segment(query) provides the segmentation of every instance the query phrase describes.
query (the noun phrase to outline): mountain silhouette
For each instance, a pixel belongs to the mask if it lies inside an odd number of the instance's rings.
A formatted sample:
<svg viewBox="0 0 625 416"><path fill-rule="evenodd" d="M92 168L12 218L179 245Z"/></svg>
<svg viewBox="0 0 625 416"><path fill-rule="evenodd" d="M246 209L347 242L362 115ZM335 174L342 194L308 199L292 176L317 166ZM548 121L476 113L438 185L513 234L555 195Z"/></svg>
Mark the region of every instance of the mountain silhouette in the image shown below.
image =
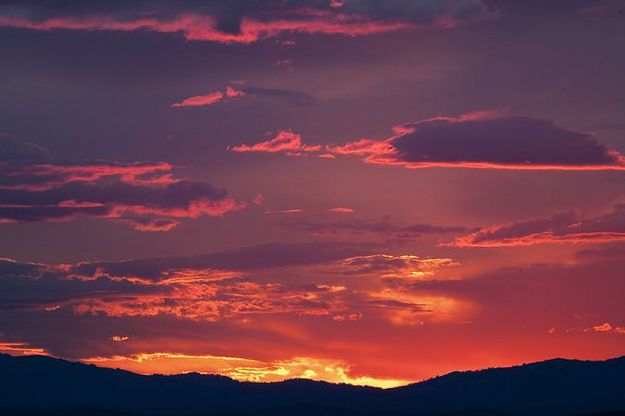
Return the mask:
<svg viewBox="0 0 625 416"><path fill-rule="evenodd" d="M193 373L180 375L141 375L125 371L98 367L44 356L13 356L0 354L0 414L22 416L133 416L156 415L285 416L289 415L350 416L499 415L625 415L625 357L602 361L587 361L556 359L506 368L494 368L477 371L455 372L418 383L386 390L298 379L272 383L257 383L239 382L226 377Z"/></svg>

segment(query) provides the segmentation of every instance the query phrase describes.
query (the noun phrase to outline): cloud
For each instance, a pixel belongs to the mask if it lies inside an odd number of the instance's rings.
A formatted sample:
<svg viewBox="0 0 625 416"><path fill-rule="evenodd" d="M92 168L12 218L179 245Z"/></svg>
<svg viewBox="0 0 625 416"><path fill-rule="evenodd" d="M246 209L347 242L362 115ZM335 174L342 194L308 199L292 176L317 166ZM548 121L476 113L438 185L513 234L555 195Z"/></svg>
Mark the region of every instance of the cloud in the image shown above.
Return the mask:
<svg viewBox="0 0 625 416"><path fill-rule="evenodd" d="M194 107L200 107L211 106L222 102L235 100L243 97L252 98L257 98L259 97L286 101L288 104L302 106L310 105L316 102L316 98L311 95L303 92L286 89L270 88L246 85L245 81L238 81L231 83L236 86L229 85L222 91L215 91L202 95L193 96L172 104L171 108Z"/></svg>
<svg viewBox="0 0 625 416"><path fill-rule="evenodd" d="M240 316L264 314L284 314L318 316L326 316L336 311L342 311L347 308L328 290L312 286L303 288L290 287L277 283L262 284L254 281L236 281L222 280L214 282L200 279L179 282L161 283L162 291L153 295L126 296L115 298L96 297L72 301L72 310L79 315L90 314L97 315L101 314L112 317L122 317L170 315L179 318L195 320L216 321Z"/></svg>
<svg viewBox="0 0 625 416"><path fill-rule="evenodd" d="M183 100L183 101L172 104L171 107L175 108L188 107L209 106L225 100L231 100L248 95L244 91L228 86L224 92L218 91L212 92L206 95L194 96Z"/></svg>
<svg viewBox="0 0 625 416"><path fill-rule="evenodd" d="M247 145L243 144L231 147L231 151L240 153L249 152L280 153L284 153L288 155L299 156L309 153L321 151L322 147L318 145L316 146L312 146L304 145L302 141L301 136L290 131L280 131L277 135L269 140L257 143L253 145Z"/></svg>
<svg viewBox="0 0 625 416"><path fill-rule="evenodd" d="M152 317L161 315L193 320L215 321L240 316L260 314L288 314L318 316L328 315L334 311L343 311L348 307L341 303L330 287L312 285L284 284L275 282L261 283L237 273L225 272L218 270L169 270L165 278L158 281L107 275L99 271L92 275L77 274L74 267L46 265L38 265L38 272L34 277L0 272L0 310L45 310L55 314L61 309L70 310L77 315L102 315L112 317Z"/></svg>
<svg viewBox="0 0 625 416"><path fill-rule="evenodd" d="M377 236L392 239L409 239L422 237L423 235L436 234L456 233L468 231L465 227L459 226L446 226L427 224L415 224L404 226L391 223L387 218L354 218L350 216L349 218L343 218L339 220L331 219L287 218L281 220L280 224L286 227L321 236L335 237L344 236L348 237L361 236L366 237ZM348 211L337 211L335 210L331 212L350 212Z"/></svg>
<svg viewBox="0 0 625 416"><path fill-rule="evenodd" d="M174 177L171 165L164 163L119 164L115 163L95 163L75 165L0 165L0 222L65 221L81 216L123 221L140 231L168 231L176 227L182 219L191 219L203 216L220 216L243 208L245 204L228 197L225 190L216 188L209 184Z"/></svg>
<svg viewBox="0 0 625 416"><path fill-rule="evenodd" d="M453 266L459 265L450 258L423 258L413 255L402 255L372 254L374 255L359 256L343 259L336 265L336 269L339 273L348 274L374 274L379 277L386 278L412 278L419 279L433 276L435 272L443 268Z"/></svg>
<svg viewBox="0 0 625 416"><path fill-rule="evenodd" d="M353 254L371 252L371 247L330 243L313 245L302 243L252 247L232 251L185 258L160 258L104 263L53 264L21 263L8 259L0 260L0 311L35 311L46 314L71 313L78 316L135 317L150 318L168 316L178 319L212 322L270 315L283 315L317 317L338 321L337 316L353 320L369 312L373 318L380 305L371 305L371 293L375 292L351 290L350 285L333 283L335 278L342 277L359 284L368 276L381 283L379 278L420 279L433 276L437 271L457 264L450 259L438 258L421 258L409 255ZM298 270L305 272L310 278L306 281L286 277ZM429 309L424 311L423 321L437 314ZM416 305L405 302L407 308L414 309ZM271 269L271 273L263 273L263 269ZM398 304L392 307L397 310L402 307ZM278 268L287 268L278 273Z"/></svg>
<svg viewBox="0 0 625 416"><path fill-rule="evenodd" d="M4 353L14 355L49 355L49 352L44 349L30 346L26 343L18 342L0 342L0 353Z"/></svg>
<svg viewBox="0 0 625 416"><path fill-rule="evenodd" d="M473 233L457 238L447 245L458 247L504 247L527 246L539 244L592 243L608 243L625 241L625 204L617 204L606 214L594 217L585 217L573 212L557 213L549 216L536 218L483 228Z"/></svg>
<svg viewBox="0 0 625 416"><path fill-rule="evenodd" d="M89 4L75 0L59 5L30 1L11 0L0 5L0 26L37 30L135 31L140 30L181 35L188 40L228 43L251 43L262 39L295 33L361 36L400 30L434 28L449 28L464 23L486 20L498 17L498 13L481 0L427 0L416 2L408 0L395 0L384 5L374 0L362 0L347 2L340 7L334 7L340 3L315 0L266 1L262 2L209 0L200 3L169 0L159 2L158 7L150 2L137 2L130 5L126 2L117 1Z"/></svg>
<svg viewBox="0 0 625 416"><path fill-rule="evenodd" d="M372 307L378 309L392 324L400 326L420 326L428 322L461 322L470 318L474 313L475 307L472 302L455 297L438 294L434 295L415 292L405 288L394 288L386 287L382 289L368 292L369 299L368 304Z"/></svg>
<svg viewBox="0 0 625 416"><path fill-rule="evenodd" d="M299 135L289 132L290 135L297 136L297 147L308 150L296 152L277 147L270 150L266 145L272 141L243 146L246 151L263 152L283 152L290 156L301 156L305 154L315 154L319 156L345 156L356 157L367 163L400 166L409 168L449 167L492 169L535 170L625 170L625 156L604 146L591 133L572 131L556 125L551 121L528 117L511 116L501 111L481 111L465 114L457 117L441 116L395 126L393 136L383 140L361 139L337 146L305 145Z"/></svg>
<svg viewBox="0 0 625 416"><path fill-rule="evenodd" d="M133 163L129 164L102 162L92 162L81 164L0 164L0 189L38 191L44 191L71 183L91 183L103 180L116 181L132 185L162 185L173 184L179 180L172 178L173 165L163 162Z"/></svg>
<svg viewBox="0 0 625 416"><path fill-rule="evenodd" d="M127 260L116 262L86 262L75 265L75 272L84 275L93 275L98 272L118 277L137 277L152 280L160 280L168 277L168 273L172 270L187 269L197 270L208 269L216 269L242 271L258 270L285 267L310 265L331 262L350 257L370 254L377 249L377 245L369 244L326 242L303 242L301 243L271 243L203 254L189 257L167 257Z"/></svg>
<svg viewBox="0 0 625 416"><path fill-rule="evenodd" d="M347 207L337 207L329 209L329 212L342 213L355 213L355 210L351 208Z"/></svg>

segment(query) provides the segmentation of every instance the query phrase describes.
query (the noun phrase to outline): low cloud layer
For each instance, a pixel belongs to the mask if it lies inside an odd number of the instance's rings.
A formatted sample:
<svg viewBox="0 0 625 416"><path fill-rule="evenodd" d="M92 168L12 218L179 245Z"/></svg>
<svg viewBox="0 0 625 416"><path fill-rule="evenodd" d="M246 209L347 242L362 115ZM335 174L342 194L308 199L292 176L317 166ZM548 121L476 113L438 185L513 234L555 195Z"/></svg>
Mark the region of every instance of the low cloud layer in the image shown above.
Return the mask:
<svg viewBox="0 0 625 416"><path fill-rule="evenodd" d="M368 305L376 300L374 311L386 310L373 295L375 291L361 291L333 281L337 276L344 276L358 284L360 278L424 278L433 276L440 269L456 264L450 259L425 258L409 255L359 254L373 252L373 246L329 243L265 245L184 258L158 258L106 263L50 264L20 262L0 258L0 310L35 311L54 313L69 311L78 316L137 317L171 316L180 319L215 322L234 318L241 319L269 314L320 317L336 320L359 319L366 313L372 313ZM311 277L306 281L293 281L277 270L287 270L286 276L297 270L305 270ZM403 301L411 311L421 310L423 320L432 314L421 303ZM262 277L265 269L271 269L270 277ZM393 305L394 312L399 305Z"/></svg>
<svg viewBox="0 0 625 416"><path fill-rule="evenodd" d="M273 139L252 145L233 146L232 151L283 153L292 156L312 155L335 158L339 156L357 157L367 163L402 166L408 168L449 167L524 170L625 170L625 156L601 144L593 134L565 129L550 121L528 117L509 116L506 112L492 111L481 111L462 115L457 117L441 116L415 122L402 124L394 127L394 135L384 140L362 139L337 146L306 145L300 136L291 132L281 132Z"/></svg>

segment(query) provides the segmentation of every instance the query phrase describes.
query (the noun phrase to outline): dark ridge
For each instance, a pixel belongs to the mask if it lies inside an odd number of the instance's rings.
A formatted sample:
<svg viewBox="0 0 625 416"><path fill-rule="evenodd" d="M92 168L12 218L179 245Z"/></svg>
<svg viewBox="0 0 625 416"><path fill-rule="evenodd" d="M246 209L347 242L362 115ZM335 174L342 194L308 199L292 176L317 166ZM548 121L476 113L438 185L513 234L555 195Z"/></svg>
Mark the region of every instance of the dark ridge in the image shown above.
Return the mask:
<svg viewBox="0 0 625 416"><path fill-rule="evenodd" d="M557 359L506 368L495 368L476 371L455 372L418 383L387 390L306 380L291 380L274 383L257 383L239 382L226 377L193 373L169 376L159 375L145 376L121 370L109 369L42 356L14 357L0 353L0 414L22 416L144 416L151 415L288 416L448 416L489 415L625 416L625 357L602 361L588 361Z"/></svg>

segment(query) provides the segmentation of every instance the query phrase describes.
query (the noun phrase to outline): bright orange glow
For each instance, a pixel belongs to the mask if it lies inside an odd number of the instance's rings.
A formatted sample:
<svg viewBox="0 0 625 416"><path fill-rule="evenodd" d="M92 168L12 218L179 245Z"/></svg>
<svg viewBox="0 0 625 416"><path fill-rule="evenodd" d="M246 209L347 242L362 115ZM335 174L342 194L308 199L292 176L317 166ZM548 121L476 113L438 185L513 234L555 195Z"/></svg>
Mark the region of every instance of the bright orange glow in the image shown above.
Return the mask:
<svg viewBox="0 0 625 416"><path fill-rule="evenodd" d="M42 348L32 347L25 343L15 342L0 342L0 353L5 353L13 355L49 355L48 351Z"/></svg>
<svg viewBox="0 0 625 416"><path fill-rule="evenodd" d="M263 382L273 382L299 378L357 385L363 385L387 388L408 384L410 380L402 380L382 379L366 376L352 376L350 365L340 360L319 359L306 357L296 357L292 359L267 362L252 359L206 355L192 355L173 353L158 352L156 353L143 353L130 356L97 357L85 359L82 361L104 367L119 368L143 374L176 374L192 372L223 375L240 381Z"/></svg>

